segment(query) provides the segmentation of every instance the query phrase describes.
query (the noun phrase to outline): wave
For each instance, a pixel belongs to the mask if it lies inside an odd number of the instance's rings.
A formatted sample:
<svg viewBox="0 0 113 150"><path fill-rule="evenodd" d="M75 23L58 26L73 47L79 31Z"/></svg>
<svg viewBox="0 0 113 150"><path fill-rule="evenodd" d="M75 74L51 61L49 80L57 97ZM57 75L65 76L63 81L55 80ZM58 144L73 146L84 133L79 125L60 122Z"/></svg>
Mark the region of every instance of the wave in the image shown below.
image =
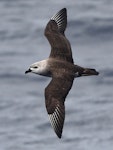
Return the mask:
<svg viewBox="0 0 113 150"><path fill-rule="evenodd" d="M113 39L113 18L95 18L97 17L92 18L88 17L90 18L79 19L77 20L73 20L69 22L69 27L70 29L68 30L72 30L75 32L71 32L74 37L76 36L76 39L78 36L78 38L82 37L81 38L87 37L94 38L96 39L97 38L101 40L106 39L108 40L111 39L109 40Z"/></svg>

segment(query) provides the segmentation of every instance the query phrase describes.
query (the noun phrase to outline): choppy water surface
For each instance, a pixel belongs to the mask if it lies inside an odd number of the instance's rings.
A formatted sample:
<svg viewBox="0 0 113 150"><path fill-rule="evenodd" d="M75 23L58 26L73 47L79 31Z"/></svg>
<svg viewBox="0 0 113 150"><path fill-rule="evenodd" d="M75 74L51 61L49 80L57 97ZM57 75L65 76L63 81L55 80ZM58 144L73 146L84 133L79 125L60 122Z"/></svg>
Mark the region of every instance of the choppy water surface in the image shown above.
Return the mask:
<svg viewBox="0 0 113 150"><path fill-rule="evenodd" d="M79 150L113 150L113 1L111 0L81 0L71 1L61 0L56 1L28 0L0 0L0 150L38 150L36 149L51 150L55 149L70 150L74 149ZM51 128L45 107L44 93L44 89L50 81L51 79L31 74L27 75L23 74L31 63L44 59L50 54L50 47L47 40L43 35L44 29L50 17L63 7L66 7L68 11L68 27L66 31L66 34L72 45L74 59L77 64L88 67L96 68L101 74L97 77L87 77L76 79L74 82L73 87L68 96L66 102L66 117L62 139L58 139Z"/></svg>

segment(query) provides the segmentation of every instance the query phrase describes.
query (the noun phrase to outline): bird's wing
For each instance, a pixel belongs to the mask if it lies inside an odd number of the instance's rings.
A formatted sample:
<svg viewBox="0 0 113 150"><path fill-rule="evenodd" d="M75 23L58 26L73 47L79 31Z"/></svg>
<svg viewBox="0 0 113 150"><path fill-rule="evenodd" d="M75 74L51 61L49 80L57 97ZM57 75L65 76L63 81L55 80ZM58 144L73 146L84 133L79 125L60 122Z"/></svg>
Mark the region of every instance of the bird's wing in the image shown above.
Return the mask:
<svg viewBox="0 0 113 150"><path fill-rule="evenodd" d="M45 99L46 107L50 120L50 122L55 132L60 139L62 135L63 126L65 117L65 108L64 103L65 99L71 88L73 83L73 78L68 76L68 79L62 78L55 78L53 77L51 81L47 87L46 86L45 93Z"/></svg>
<svg viewBox="0 0 113 150"><path fill-rule="evenodd" d="M47 38L51 46L51 50L50 57L55 58L73 63L72 53L70 44L67 38L66 38L64 33L67 25L67 13L66 8L64 8L61 10L55 15L51 18L46 27L45 31L45 35Z"/></svg>
<svg viewBox="0 0 113 150"><path fill-rule="evenodd" d="M58 13L57 13L51 17L51 20L54 20L56 22L58 29L61 34L64 34L65 30L67 26L67 12L66 8L61 9Z"/></svg>

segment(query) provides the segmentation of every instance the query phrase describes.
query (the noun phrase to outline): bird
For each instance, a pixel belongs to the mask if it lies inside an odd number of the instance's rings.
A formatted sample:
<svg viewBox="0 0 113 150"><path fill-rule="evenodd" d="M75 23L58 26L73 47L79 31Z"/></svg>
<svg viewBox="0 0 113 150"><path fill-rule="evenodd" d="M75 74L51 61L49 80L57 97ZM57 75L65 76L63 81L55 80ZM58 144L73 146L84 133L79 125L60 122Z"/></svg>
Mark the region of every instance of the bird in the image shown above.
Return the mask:
<svg viewBox="0 0 113 150"><path fill-rule="evenodd" d="M54 131L58 137L59 138L63 137L62 136L63 129L65 117L65 99L69 92L72 87L74 79L78 77L86 76L97 75L100 73L94 69L90 68L85 68L80 66L76 64L74 64L71 47L69 40L67 39L65 35L65 31L67 26L67 9L63 8L54 15L51 18L47 24L44 33L49 42L51 47L51 51L49 56L47 59L40 61L31 64L29 68L25 73L26 74L31 72L36 74L48 77L52 77L50 82L45 89L45 104L46 108L50 121L52 128L53 126Z"/></svg>

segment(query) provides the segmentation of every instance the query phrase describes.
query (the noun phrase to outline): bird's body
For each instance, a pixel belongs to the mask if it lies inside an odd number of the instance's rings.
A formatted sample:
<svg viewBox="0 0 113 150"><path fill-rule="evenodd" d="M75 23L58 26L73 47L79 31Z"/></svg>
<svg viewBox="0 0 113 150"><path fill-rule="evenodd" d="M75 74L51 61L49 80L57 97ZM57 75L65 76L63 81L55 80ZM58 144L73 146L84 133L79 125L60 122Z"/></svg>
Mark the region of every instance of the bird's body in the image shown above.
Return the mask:
<svg viewBox="0 0 113 150"><path fill-rule="evenodd" d="M71 46L68 40L65 36L64 32L66 28L67 24L67 13L66 8L64 8L61 10L55 15L51 18L46 27L45 31L45 35L47 38L51 46L51 52L49 58L46 59L39 62L33 63L30 67L25 73L32 72L36 74L42 75L44 76L51 77L52 79L48 86L45 89L45 101L46 107L50 120L51 124L54 129L55 132L59 138L61 138L65 116L65 104L64 106L65 99L69 92L73 84L74 78L82 76L98 75L99 73L94 69L86 68L75 65L73 59L72 55Z"/></svg>

